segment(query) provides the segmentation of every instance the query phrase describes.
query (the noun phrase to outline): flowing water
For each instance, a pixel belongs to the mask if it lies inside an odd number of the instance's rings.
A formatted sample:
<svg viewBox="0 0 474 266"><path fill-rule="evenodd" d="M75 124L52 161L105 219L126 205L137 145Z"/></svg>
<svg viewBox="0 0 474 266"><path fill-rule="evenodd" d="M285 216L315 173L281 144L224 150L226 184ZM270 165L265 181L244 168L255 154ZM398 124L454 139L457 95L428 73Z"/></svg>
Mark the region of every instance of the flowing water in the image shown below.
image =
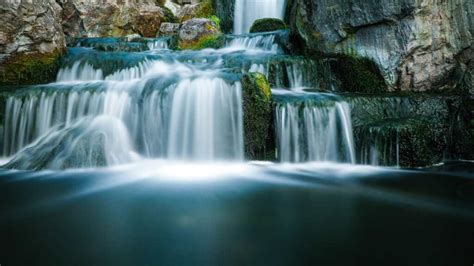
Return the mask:
<svg viewBox="0 0 474 266"><path fill-rule="evenodd" d="M237 34L248 33L253 23L256 19L265 18L276 18L283 19L285 10L286 2L285 0L237 0L235 4L234 19L234 33Z"/></svg>
<svg viewBox="0 0 474 266"><path fill-rule="evenodd" d="M396 131L370 131L362 148L358 150L354 143L350 103L340 96L329 92L335 88L327 63L287 54L288 32L227 35L226 46L219 50L175 51L169 49L169 39L128 40L109 38L81 39L71 47L55 83L22 87L6 96L2 147L5 164L0 173L0 265L105 265L365 265L406 264L407 260L416 265L469 265L473 263L474 184L472 163L458 162L423 170L406 170L356 165L356 156L362 158L362 164L398 165L398 143L387 142ZM248 71L265 73L272 86L273 125L275 149L274 162L247 162L245 157L242 85L240 79ZM237 0L235 33L246 33L254 19L261 17L283 17L284 1L255 1Z"/></svg>
<svg viewBox="0 0 474 266"><path fill-rule="evenodd" d="M472 164L457 163L426 171L408 171L362 166L323 163L301 164L270 164L226 163L196 164L153 160L132 165L96 170L49 172L0 171L0 234L2 241L0 252L2 264L11 265L232 265L400 265L408 264L419 265L467 265L473 260L474 185Z"/></svg>

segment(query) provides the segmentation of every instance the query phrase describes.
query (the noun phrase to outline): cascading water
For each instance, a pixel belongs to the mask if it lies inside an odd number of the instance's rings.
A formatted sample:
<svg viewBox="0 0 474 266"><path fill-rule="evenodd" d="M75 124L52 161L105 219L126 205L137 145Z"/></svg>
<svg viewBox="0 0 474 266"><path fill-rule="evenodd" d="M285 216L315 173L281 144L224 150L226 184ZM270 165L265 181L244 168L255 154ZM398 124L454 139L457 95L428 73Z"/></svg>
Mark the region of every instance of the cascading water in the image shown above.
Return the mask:
<svg viewBox="0 0 474 266"><path fill-rule="evenodd" d="M61 168L121 164L137 158L138 154L144 157L195 160L243 160L243 152L241 90L239 82L220 77L217 70L198 70L190 66L176 62L169 63L161 61L144 61L135 67L123 69L104 77L102 69L97 69L86 63L77 62L71 67L63 68L58 75L58 83L34 87L30 90L11 96L7 101L7 115L5 123L4 155L13 155L21 151L11 163L12 167L21 168L35 168L28 162L33 162L37 166L47 164L47 168ZM59 145L61 142L62 152L44 148ZM74 166L72 158L85 157ZM103 141L93 141L102 135ZM48 163L39 161L48 159Z"/></svg>
<svg viewBox="0 0 474 266"><path fill-rule="evenodd" d="M275 109L277 145L280 162L329 161L355 163L355 154L349 105L345 102L340 100L332 95L312 93L291 93L274 90L275 98Z"/></svg>
<svg viewBox="0 0 474 266"><path fill-rule="evenodd" d="M236 0L235 6L234 23L234 34L239 34L248 33L254 21L261 18L276 18L283 19L286 4L286 0Z"/></svg>
<svg viewBox="0 0 474 266"><path fill-rule="evenodd" d="M304 92L303 88L320 88L313 77L320 69L313 61L284 54L284 45L288 38L288 32L278 32L227 36L227 46L217 50L209 49L201 51L174 51L167 49L168 39L158 39L146 40L149 48L134 50L137 43L110 39L82 39L80 47L71 48L55 83L32 86L9 96L6 105L3 156L14 156L7 166L12 168L29 169L91 167L122 164L146 158L156 158L176 160L207 161L225 160L240 161L244 159L244 144L241 78L242 72L260 72L266 75L278 89L274 89L275 123L279 160L286 162L325 161L354 162L354 151L350 118L347 104L336 97L315 93Z"/></svg>

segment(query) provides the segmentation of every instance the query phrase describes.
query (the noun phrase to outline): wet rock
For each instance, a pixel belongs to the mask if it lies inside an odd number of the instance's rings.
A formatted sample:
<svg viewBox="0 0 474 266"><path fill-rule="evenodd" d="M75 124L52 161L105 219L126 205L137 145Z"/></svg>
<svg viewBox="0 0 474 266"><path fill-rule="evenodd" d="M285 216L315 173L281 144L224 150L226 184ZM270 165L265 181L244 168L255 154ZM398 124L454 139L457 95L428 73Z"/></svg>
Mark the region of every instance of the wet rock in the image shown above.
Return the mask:
<svg viewBox="0 0 474 266"><path fill-rule="evenodd" d="M179 49L187 49L196 50L208 48L219 48L223 46L224 42L224 38L217 24L209 19L198 18L200 19L192 19L184 22L181 27L179 31L179 38L178 45Z"/></svg>
<svg viewBox="0 0 474 266"><path fill-rule="evenodd" d="M259 19L255 21L250 29L250 33L265 32L275 31L282 30L286 30L287 26L282 20L273 18L262 18L264 19Z"/></svg>
<svg viewBox="0 0 474 266"><path fill-rule="evenodd" d="M52 0L40 0L33 3L28 1L11 1L2 3L0 7L0 52L0 85L11 84L26 84L45 83L53 80L57 72L61 56L65 49L65 38L62 32L60 16L61 8Z"/></svg>
<svg viewBox="0 0 474 266"><path fill-rule="evenodd" d="M272 118L272 110L271 99L272 95L270 85L263 74L256 72L251 72L243 76L242 81L243 104L244 118L244 133L245 153L247 158L253 160L263 160L268 158L272 158L272 152L275 149L271 149L273 137Z"/></svg>
<svg viewBox="0 0 474 266"><path fill-rule="evenodd" d="M290 6L290 22L293 33L299 37L306 48L307 52L314 51L330 54L336 53L369 58L375 62L383 75L390 90L417 91L423 91L448 88L452 86L452 75L459 62L456 58L459 53L473 45L474 23L470 16L474 11L474 6L470 0L442 1L384 0L378 3L362 0L350 1L346 0L318 1L294 0Z"/></svg>
<svg viewBox="0 0 474 266"><path fill-rule="evenodd" d="M398 165L404 167L419 167L428 166L439 163L447 159L469 159L474 157L474 149L468 149L465 143L463 148L459 148L460 143L464 143L467 131L465 125L460 116L463 105L462 95L428 95L424 94L402 95L380 94L382 95L346 95L345 97L351 105L355 140L358 153L358 162L363 163L370 163L393 166Z"/></svg>
<svg viewBox="0 0 474 266"><path fill-rule="evenodd" d="M234 21L234 16L235 0L213 0L213 4L216 16L220 18L222 31L226 33L231 33L233 29Z"/></svg>

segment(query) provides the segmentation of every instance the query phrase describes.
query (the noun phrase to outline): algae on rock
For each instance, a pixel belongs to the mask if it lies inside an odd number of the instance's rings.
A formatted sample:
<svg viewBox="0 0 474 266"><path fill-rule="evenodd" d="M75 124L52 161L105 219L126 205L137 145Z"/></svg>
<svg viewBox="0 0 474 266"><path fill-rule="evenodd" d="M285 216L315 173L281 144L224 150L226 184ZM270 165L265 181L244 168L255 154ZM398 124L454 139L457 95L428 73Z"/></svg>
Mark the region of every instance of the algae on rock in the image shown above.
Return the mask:
<svg viewBox="0 0 474 266"><path fill-rule="evenodd" d="M243 109L244 115L244 143L246 158L253 160L257 160L272 159L274 149L271 148L273 139L272 120L272 107L271 100L272 94L270 86L266 78L263 74L256 72L251 72L244 75L242 79Z"/></svg>

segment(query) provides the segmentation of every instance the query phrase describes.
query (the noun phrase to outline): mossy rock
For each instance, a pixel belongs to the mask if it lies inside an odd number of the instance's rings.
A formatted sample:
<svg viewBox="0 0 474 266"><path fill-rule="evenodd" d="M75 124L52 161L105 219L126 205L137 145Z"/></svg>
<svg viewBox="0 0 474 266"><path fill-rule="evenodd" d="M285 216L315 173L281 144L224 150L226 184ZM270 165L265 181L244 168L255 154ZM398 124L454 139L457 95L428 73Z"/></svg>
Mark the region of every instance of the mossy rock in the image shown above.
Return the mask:
<svg viewBox="0 0 474 266"><path fill-rule="evenodd" d="M212 48L216 49L222 47L225 43L225 38L220 29L218 25L213 21L209 19L203 18L196 18L184 22L181 27L179 32L178 49L185 50L199 50L208 48Z"/></svg>
<svg viewBox="0 0 474 266"><path fill-rule="evenodd" d="M340 90L346 92L372 93L385 92L387 91L387 86L383 77L379 69L375 63L369 59L354 56L344 55L336 55L331 62L331 68L337 77L340 83Z"/></svg>
<svg viewBox="0 0 474 266"><path fill-rule="evenodd" d="M215 12L212 0L205 0L201 2L196 12L196 17L199 18L208 18L214 16L215 16Z"/></svg>
<svg viewBox="0 0 474 266"><path fill-rule="evenodd" d="M243 98L244 124L244 137L246 157L251 160L262 160L271 159L273 149L271 147L271 140L273 139L272 122L272 111L271 100L272 94L270 86L265 76L260 73L253 72L244 75L242 78Z"/></svg>
<svg viewBox="0 0 474 266"><path fill-rule="evenodd" d="M54 81L60 66L61 59L63 54L63 50L57 50L54 52L45 54L39 53L21 53L10 57L7 61L2 63L3 67L0 71L0 86L5 85L21 85L42 84Z"/></svg>
<svg viewBox="0 0 474 266"><path fill-rule="evenodd" d="M199 50L212 48L213 49L218 49L224 46L225 42L225 38L223 34L219 34L217 35L206 36L194 41L188 42L184 42L180 41L178 44L177 49L180 50Z"/></svg>
<svg viewBox="0 0 474 266"><path fill-rule="evenodd" d="M280 30L284 30L288 28L284 21L274 18L262 18L264 19L259 19L254 22L250 30L250 33L267 32L275 31Z"/></svg>

